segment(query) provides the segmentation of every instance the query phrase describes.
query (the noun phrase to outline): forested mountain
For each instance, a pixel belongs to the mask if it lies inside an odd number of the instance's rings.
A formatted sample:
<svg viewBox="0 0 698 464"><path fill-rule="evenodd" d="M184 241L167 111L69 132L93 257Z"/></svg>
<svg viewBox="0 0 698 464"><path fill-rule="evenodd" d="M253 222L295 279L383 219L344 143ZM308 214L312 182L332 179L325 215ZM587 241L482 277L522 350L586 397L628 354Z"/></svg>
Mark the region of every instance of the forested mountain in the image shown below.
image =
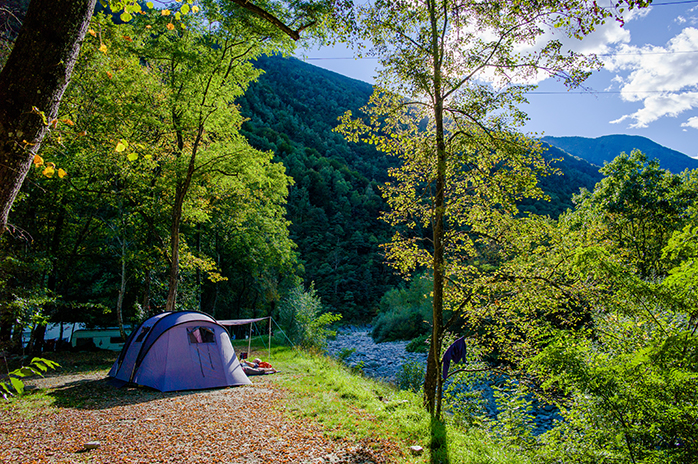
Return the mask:
<svg viewBox="0 0 698 464"><path fill-rule="evenodd" d="M337 124L337 118L347 110L354 112L366 103L372 91L371 85L307 64L293 58L263 57L256 62L265 72L240 101L243 114L250 119L243 127L243 132L255 148L274 151L296 183L291 188L288 207L292 238L298 245L307 280L316 282L317 289L325 301L338 309L360 296L362 304L373 304L394 280L391 271L384 268L378 245L390 236L388 229L377 217L384 204L377 187L387 180L387 168L395 161L367 145L349 143L332 130ZM582 187L591 190L602 177L595 166L550 146L547 155L559 173L541 179L541 186L551 201L524 201L521 210L555 217L572 206L571 197ZM365 282L361 275L372 276L371 282ZM341 206L348 199L350 209ZM359 251L353 243L362 243ZM328 265L328 256L335 260Z"/></svg>
<svg viewBox="0 0 698 464"><path fill-rule="evenodd" d="M661 167L675 173L679 173L686 169L698 169L698 160L679 152L660 145L645 137L628 135L608 135L596 138L574 137L543 137L544 141L567 152L572 155L580 158L600 167L616 158L622 151L629 155L633 149L637 149L646 154L649 160L658 159Z"/></svg>
<svg viewBox="0 0 698 464"><path fill-rule="evenodd" d="M378 187L387 180L387 168L395 161L367 145L348 143L340 134L332 132L339 116L348 110L355 111L366 103L373 89L370 85L304 63L296 59L267 57L258 59L257 65L266 71L239 101L243 115L249 118L241 131L255 148L273 151L295 182L290 187L287 207L291 239L297 244L302 266L301 271L306 283L313 282L324 303L334 310L342 312L345 320L370 319L373 309L381 296L400 279L385 264L380 244L389 241L390 231L387 225L378 218L385 206Z"/></svg>

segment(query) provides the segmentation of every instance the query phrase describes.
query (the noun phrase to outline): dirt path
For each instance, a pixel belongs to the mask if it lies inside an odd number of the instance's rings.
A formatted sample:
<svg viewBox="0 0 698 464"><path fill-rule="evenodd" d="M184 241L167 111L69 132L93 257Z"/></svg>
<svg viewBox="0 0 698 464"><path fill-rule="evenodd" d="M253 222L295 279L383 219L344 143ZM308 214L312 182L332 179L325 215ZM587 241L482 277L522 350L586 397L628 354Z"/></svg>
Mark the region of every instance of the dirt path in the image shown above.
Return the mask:
<svg viewBox="0 0 698 464"><path fill-rule="evenodd" d="M362 464L384 462L359 446L351 445L326 438L320 426L308 420L293 420L284 410L284 391L267 378L254 378L252 386L192 392L165 393L137 388L116 389L105 382L106 370L95 373L56 376L26 382L31 386L49 390L53 403L46 396L36 395L36 402L45 406L25 411L15 406L0 411L0 462L16 464L23 463L227 463L253 464L282 463L341 463ZM85 443L100 442L96 449L86 450Z"/></svg>

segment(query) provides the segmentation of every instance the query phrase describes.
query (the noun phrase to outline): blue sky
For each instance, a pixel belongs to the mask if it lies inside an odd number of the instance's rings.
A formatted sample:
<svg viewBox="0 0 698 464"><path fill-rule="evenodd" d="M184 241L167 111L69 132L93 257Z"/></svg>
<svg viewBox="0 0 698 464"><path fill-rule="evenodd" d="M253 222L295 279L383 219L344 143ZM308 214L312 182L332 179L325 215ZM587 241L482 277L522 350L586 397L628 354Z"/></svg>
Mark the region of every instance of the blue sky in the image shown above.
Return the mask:
<svg viewBox="0 0 698 464"><path fill-rule="evenodd" d="M591 91L567 91L561 83L548 79L540 82L538 90L529 96L530 104L525 107L531 120L526 127L526 131L553 136L573 136L596 137L611 134L639 135L698 159L698 0L656 0L652 7L626 15L625 27L611 21L580 42L569 43L571 49L598 54L606 66L587 80L586 85ZM301 52L309 63L357 79L372 83L376 61L371 59L354 60L351 50L338 46L333 48L309 49Z"/></svg>

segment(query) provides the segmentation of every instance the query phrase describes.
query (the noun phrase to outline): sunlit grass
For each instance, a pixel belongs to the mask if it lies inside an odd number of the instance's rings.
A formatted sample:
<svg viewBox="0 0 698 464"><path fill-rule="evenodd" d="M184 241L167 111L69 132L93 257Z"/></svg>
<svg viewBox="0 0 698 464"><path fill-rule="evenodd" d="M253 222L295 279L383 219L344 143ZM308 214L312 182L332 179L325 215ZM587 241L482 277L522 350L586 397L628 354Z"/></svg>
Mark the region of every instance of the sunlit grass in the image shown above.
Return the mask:
<svg viewBox="0 0 698 464"><path fill-rule="evenodd" d="M465 430L448 421L444 424L432 423L429 414L423 409L421 395L396 389L391 385L366 378L334 360L324 356L285 348L272 349L272 363L283 372L273 380L288 391L285 407L289 413L297 417L305 417L323 424L327 434L332 437L371 444L380 447L397 463L519 464L530 463L528 459L496 442L484 431L476 429ZM421 446L424 450L420 456L412 454L410 446ZM435 451L430 452L433 436Z"/></svg>

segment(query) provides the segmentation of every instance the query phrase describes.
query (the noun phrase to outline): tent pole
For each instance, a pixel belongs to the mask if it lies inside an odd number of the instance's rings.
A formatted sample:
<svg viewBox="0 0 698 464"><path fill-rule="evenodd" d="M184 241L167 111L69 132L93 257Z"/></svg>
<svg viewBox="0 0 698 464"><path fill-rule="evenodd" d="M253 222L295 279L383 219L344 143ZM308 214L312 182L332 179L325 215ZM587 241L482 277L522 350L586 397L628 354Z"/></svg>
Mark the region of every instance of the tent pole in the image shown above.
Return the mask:
<svg viewBox="0 0 698 464"><path fill-rule="evenodd" d="M249 324L248 339L248 349L247 356L248 360L251 359L251 337L252 339L251 333L252 323Z"/></svg>
<svg viewBox="0 0 698 464"><path fill-rule="evenodd" d="M269 318L269 329L268 333L269 347L269 360L271 360L271 338L272 326L271 315Z"/></svg>

